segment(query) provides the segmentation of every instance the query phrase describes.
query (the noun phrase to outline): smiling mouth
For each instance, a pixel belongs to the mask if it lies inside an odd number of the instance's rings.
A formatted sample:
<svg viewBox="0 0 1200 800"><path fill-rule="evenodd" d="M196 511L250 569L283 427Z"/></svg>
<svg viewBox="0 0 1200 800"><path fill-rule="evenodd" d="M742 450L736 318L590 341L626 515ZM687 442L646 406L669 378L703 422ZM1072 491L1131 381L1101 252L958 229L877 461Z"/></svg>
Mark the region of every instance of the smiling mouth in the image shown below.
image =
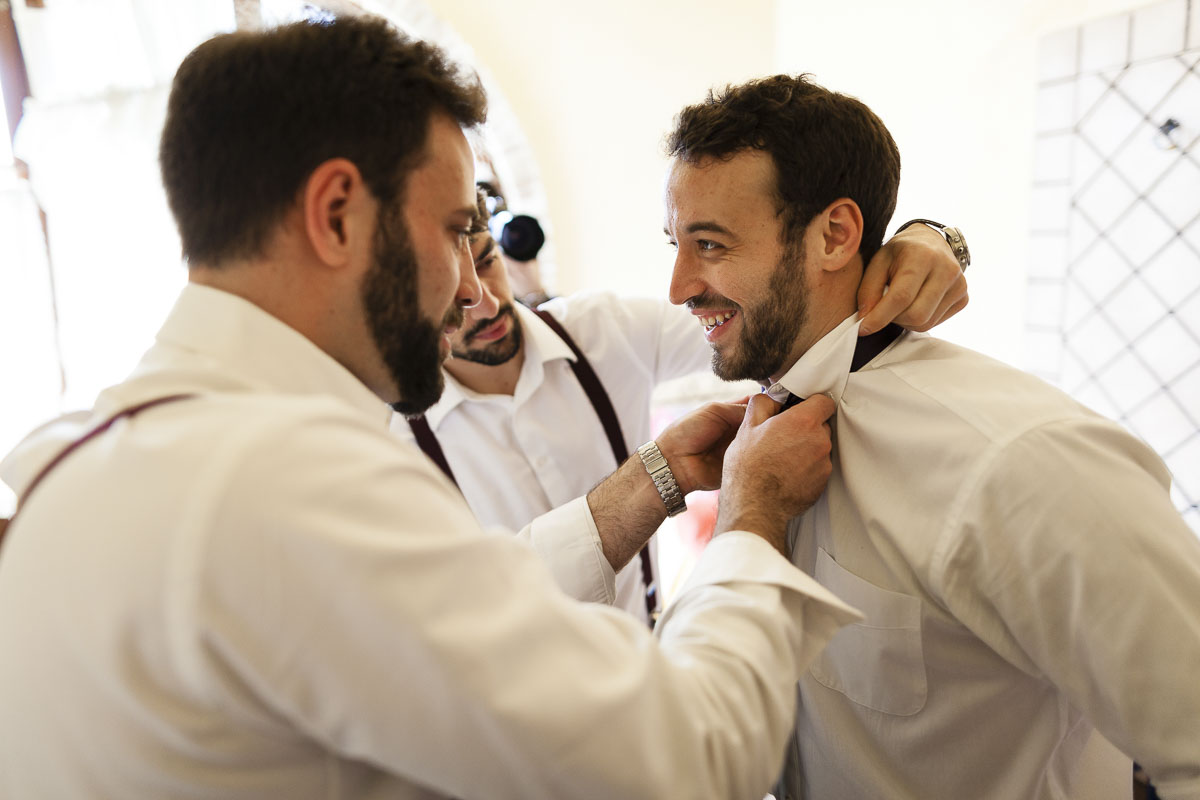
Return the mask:
<svg viewBox="0 0 1200 800"><path fill-rule="evenodd" d="M704 328L706 332L710 332L716 328L721 326L735 315L737 311L725 311L709 316L701 315L696 318Z"/></svg>

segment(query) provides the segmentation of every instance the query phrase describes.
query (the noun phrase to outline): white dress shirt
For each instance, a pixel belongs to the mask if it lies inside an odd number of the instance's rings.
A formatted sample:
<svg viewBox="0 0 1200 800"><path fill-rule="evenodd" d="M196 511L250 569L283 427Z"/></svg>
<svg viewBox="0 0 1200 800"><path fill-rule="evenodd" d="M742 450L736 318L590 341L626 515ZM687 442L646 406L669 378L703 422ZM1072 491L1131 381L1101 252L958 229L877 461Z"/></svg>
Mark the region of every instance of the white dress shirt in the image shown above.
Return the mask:
<svg viewBox="0 0 1200 800"><path fill-rule="evenodd" d="M4 477L21 495L34 474L82 431L141 401L185 391L198 394L122 421L69 456L29 495L5 541L0 573L0 794L7 798L385 798L749 797L762 792L783 754L799 672L852 612L749 532L719 537L662 623L658 642L639 622L606 606L569 600L530 546L480 530L457 491L421 453L387 433L383 404L347 371L297 332L235 296L191 284L132 377L101 395L90 418L49 425L4 461ZM544 553L556 550L559 580L589 577L574 593L597 600L612 582L586 502L583 498L533 523L525 538Z"/></svg>
<svg viewBox="0 0 1200 800"><path fill-rule="evenodd" d="M618 466L601 422L571 368L574 356L563 340L531 310L515 304L525 338L525 358L513 395L483 394L470 390L446 372L446 391L426 417L472 510L483 525L518 530L540 514L586 493ZM651 436L650 399L656 385L668 380L710 368L711 351L694 317L685 309L660 300L623 298L607 293L582 293L549 301L542 307L560 321L591 364L612 403L630 455ZM646 620L645 589L639 561L636 557L617 576L615 605ZM403 437L412 438L408 424L397 414L391 428Z"/></svg>
<svg viewBox="0 0 1200 800"><path fill-rule="evenodd" d="M850 318L811 349L779 383L801 397L828 391L837 403L833 476L821 500L791 525L794 562L867 616L839 633L802 680L795 745L785 776L786 795L814 800L935 798L1104 800L1131 796L1131 763L1095 731L1143 764L1165 798L1200 798L1200 543L1168 499L1169 475L1159 458L1140 441L1041 381L989 358L922 334L906 333L859 372L848 373L858 325Z"/></svg>

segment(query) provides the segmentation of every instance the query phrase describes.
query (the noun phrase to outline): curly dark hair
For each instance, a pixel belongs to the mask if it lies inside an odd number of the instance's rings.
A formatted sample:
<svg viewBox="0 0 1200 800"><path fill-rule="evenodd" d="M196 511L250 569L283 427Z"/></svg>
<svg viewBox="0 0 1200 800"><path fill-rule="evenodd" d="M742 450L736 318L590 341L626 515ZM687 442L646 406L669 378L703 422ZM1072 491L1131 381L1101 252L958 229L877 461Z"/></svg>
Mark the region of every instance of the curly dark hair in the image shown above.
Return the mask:
<svg viewBox="0 0 1200 800"><path fill-rule="evenodd" d="M776 202L783 221L785 245L797 248L807 226L822 210L839 197L849 197L859 205L865 222L860 250L865 264L881 247L885 230L895 208L900 172L900 155L895 143L880 119L858 99L827 90L810 80L809 75L775 75L710 93L704 102L684 108L676 118L675 128L667 137L667 154L691 163L708 157L724 159L751 148L769 153L776 168Z"/></svg>
<svg viewBox="0 0 1200 800"><path fill-rule="evenodd" d="M159 153L164 187L181 235L184 256L191 262L215 266L226 260L260 255L267 239L314 169L329 158L345 157L358 167L368 188L385 207L399 202L407 174L422 160L431 114L443 111L467 129L481 124L486 118L486 96L476 76L465 77L436 46L406 36L378 17L346 17L324 22L300 22L262 32L240 32L218 36L197 47L184 60L174 78Z"/></svg>

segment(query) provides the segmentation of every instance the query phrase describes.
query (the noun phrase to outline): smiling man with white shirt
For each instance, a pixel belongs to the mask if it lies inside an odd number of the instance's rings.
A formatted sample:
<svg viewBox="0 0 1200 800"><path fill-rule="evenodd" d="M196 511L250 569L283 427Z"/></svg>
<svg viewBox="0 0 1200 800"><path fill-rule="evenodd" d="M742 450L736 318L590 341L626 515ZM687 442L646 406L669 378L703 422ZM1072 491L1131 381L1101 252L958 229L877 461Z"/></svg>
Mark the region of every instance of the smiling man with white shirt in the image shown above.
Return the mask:
<svg viewBox="0 0 1200 800"><path fill-rule="evenodd" d="M619 296L610 292L583 292L552 299L535 310L515 301L501 250L488 231L486 197L482 192L471 247L481 287L481 302L465 310L464 325L450 338L453 357L444 363L445 392L421 419L395 415L390 426L403 436L412 436L457 484L482 524L517 531L541 514L586 492L651 436L651 395L661 382L709 368L712 353L688 312L662 299ZM891 280L888 300L881 302L867 289L859 300L871 310L863 324L887 324L895 314L901 324L925 329L954 314L965 302L965 279L945 240L922 225L890 240L867 269L879 288ZM650 623L657 608L655 538L616 577L616 606Z"/></svg>
<svg viewBox="0 0 1200 800"><path fill-rule="evenodd" d="M682 111L667 146L673 160L666 191L666 230L678 249L670 299L691 308L714 350L714 364L722 377L759 379L776 399L826 394L835 400L833 474L823 497L789 526L793 561L865 614L865 620L840 632L800 682L796 735L782 779L781 795L826 800L859 798L1104 799L1130 796L1130 757L1138 759L1166 798L1200 798L1200 695L1194 669L1200 662L1200 544L1169 502L1169 473L1144 443L1035 378L945 341L893 328L859 339L854 312L863 263L877 249L894 208L900 167L897 148L880 120L857 100L825 90L804 77L777 76L730 88Z"/></svg>

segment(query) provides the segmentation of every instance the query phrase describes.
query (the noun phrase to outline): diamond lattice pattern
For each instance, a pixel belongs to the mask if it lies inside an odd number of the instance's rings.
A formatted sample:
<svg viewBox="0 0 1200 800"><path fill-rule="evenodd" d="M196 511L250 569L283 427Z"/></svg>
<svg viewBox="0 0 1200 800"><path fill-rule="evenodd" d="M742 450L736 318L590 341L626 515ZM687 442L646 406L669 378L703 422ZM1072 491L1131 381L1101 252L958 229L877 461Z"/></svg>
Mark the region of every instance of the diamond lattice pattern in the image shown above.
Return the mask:
<svg viewBox="0 0 1200 800"><path fill-rule="evenodd" d="M1054 213L1037 213L1034 224L1027 310L1027 366L1096 410L1122 422L1159 452L1173 473L1173 499L1193 529L1200 533L1200 147L1200 49L1186 49L1103 69L1085 70L1086 58L1074 56L1075 72L1040 84L1034 197L1067 203ZM1057 35L1056 45L1080 54L1087 49L1089 31L1082 27L1075 38ZM1073 58L1058 52L1058 64ZM1138 21L1127 17L1126 31ZM1186 22L1187 4L1179 4Z"/></svg>

